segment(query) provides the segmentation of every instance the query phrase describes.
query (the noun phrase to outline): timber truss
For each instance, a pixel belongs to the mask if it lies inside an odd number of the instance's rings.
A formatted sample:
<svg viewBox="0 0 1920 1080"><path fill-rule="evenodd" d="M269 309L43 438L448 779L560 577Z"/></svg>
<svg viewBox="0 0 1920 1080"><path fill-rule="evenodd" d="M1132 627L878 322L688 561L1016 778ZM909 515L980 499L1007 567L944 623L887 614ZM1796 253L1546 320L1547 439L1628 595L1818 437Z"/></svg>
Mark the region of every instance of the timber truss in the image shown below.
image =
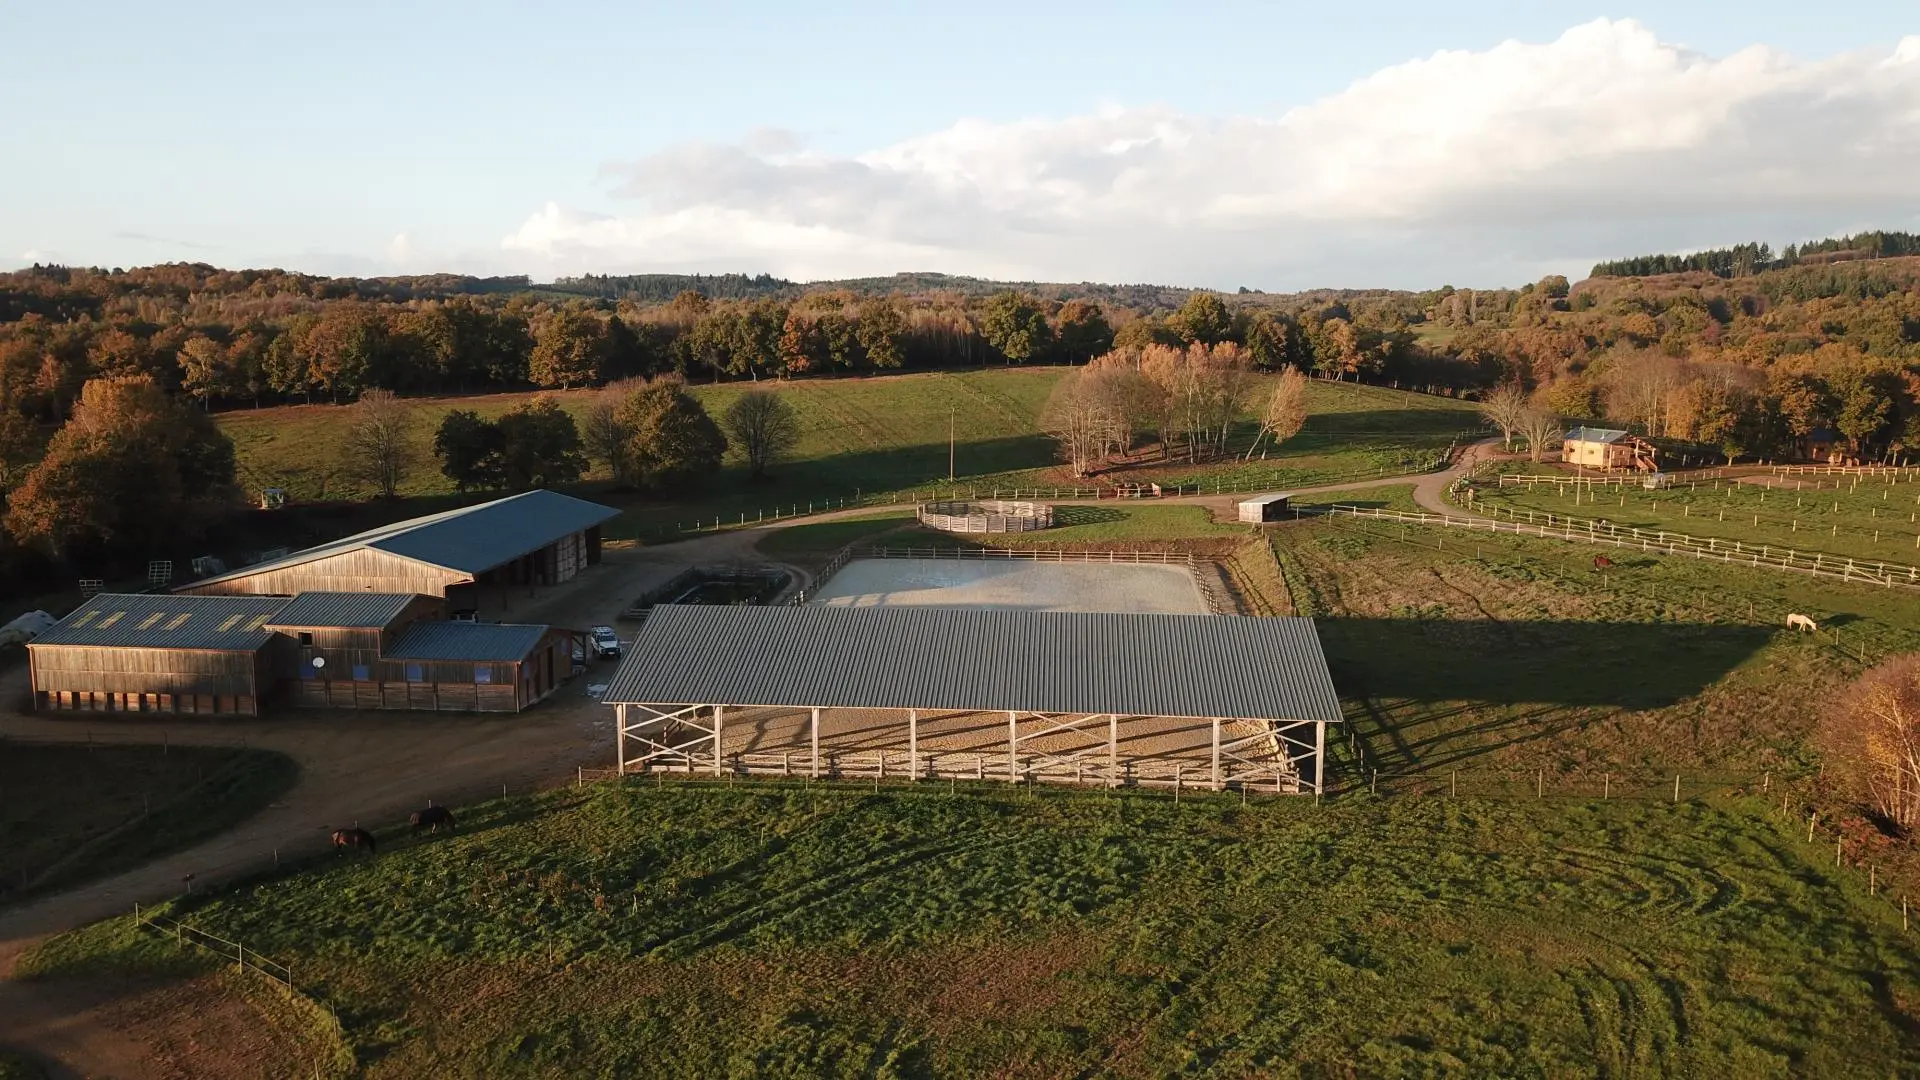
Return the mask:
<svg viewBox="0 0 1920 1080"><path fill-rule="evenodd" d="M819 736L823 707L808 707L807 742L782 752L725 752L726 723L729 704L638 705L616 704L617 760L620 773L652 771L800 775L816 778L991 779L1017 783L1026 780L1114 787L1143 786L1197 787L1282 793L1321 792L1324 769L1326 722L1221 718L1164 718L1207 723L1211 731L1205 758L1162 754L1125 755L1120 729L1122 714L1071 714L1007 711L1004 750L924 751L921 745L921 709L905 709L905 749L822 750Z"/></svg>

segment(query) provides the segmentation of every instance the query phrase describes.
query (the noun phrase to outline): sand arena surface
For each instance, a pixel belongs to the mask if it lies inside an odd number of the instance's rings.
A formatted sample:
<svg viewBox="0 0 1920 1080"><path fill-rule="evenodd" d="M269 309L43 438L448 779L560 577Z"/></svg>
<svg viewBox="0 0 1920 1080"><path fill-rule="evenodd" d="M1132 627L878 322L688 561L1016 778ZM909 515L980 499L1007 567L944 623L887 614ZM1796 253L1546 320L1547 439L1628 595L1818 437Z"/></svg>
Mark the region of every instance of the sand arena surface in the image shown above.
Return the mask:
<svg viewBox="0 0 1920 1080"><path fill-rule="evenodd" d="M1044 562L1019 560L926 559L858 559L849 562L818 590L812 604L861 607L908 606L1011 609L1040 611L1205 614L1207 607L1191 572L1185 566L1160 564Z"/></svg>

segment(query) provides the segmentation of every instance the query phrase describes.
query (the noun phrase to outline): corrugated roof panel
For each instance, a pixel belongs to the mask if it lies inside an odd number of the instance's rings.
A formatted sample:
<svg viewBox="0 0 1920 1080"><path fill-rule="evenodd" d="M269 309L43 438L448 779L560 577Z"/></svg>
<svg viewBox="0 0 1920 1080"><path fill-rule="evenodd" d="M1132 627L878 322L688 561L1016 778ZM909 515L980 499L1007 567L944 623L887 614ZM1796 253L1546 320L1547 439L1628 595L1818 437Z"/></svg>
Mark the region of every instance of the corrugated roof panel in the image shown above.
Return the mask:
<svg viewBox="0 0 1920 1080"><path fill-rule="evenodd" d="M287 601L284 597L256 596L207 597L158 594L98 594L37 637L29 646L66 645L256 651L273 636L259 626ZM232 617L251 619L245 631L222 629L223 622Z"/></svg>
<svg viewBox="0 0 1920 1080"><path fill-rule="evenodd" d="M303 592L275 614L270 625L278 627L382 628L394 621L418 595L408 593L331 592Z"/></svg>
<svg viewBox="0 0 1920 1080"><path fill-rule="evenodd" d="M478 574L618 516L616 509L541 488L517 495L386 525L280 558L189 583L187 588L244 578L366 548L370 548L453 571Z"/></svg>
<svg viewBox="0 0 1920 1080"><path fill-rule="evenodd" d="M542 625L473 623L434 620L414 623L399 635L383 656L401 660L501 662L523 660L538 647L550 627Z"/></svg>
<svg viewBox="0 0 1920 1080"><path fill-rule="evenodd" d="M1342 713L1311 619L919 608L668 606L655 607L602 700L610 703L776 705L857 708L920 708L1339 721Z"/></svg>

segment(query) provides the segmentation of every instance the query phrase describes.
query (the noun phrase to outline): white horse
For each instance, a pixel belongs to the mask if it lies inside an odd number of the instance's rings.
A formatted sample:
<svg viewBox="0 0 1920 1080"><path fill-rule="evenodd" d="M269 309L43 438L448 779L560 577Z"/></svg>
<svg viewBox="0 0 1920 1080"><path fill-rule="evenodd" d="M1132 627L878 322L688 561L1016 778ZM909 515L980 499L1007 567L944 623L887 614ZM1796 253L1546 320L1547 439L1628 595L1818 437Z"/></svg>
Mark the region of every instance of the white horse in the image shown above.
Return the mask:
<svg viewBox="0 0 1920 1080"><path fill-rule="evenodd" d="M1786 627L1790 630L1803 630L1809 632L1817 632L1818 628L1816 622L1809 616L1797 613L1790 613L1786 620Z"/></svg>

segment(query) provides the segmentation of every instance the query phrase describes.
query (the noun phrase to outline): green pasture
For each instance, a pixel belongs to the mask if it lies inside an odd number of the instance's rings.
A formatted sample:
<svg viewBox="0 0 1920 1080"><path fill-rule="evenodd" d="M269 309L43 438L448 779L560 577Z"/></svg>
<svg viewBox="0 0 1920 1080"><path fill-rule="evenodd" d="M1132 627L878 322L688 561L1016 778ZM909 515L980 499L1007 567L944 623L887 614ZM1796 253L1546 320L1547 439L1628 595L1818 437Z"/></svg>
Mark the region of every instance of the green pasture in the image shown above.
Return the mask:
<svg viewBox="0 0 1920 1080"><path fill-rule="evenodd" d="M1899 1075L1920 1068L1920 1048L1895 988L1920 978L1920 958L1891 909L1848 870L1835 870L1762 800L1718 795L1683 802L1412 797L1254 801L1002 790L635 782L470 807L459 836L403 844L375 859L336 859L174 907L170 914L295 966L306 989L337 1012L366 1077L1158 1075L1309 1076ZM174 946L121 918L54 940L24 961L29 975L116 968L169 970Z"/></svg>
<svg viewBox="0 0 1920 1080"><path fill-rule="evenodd" d="M1891 481L1882 477L1805 476L1781 478L1773 488L1727 479L1684 483L1664 491L1625 486L1550 485L1483 487L1475 492L1474 508L1502 517L1551 514L1588 519L1602 518L1620 526L1739 541L1743 544L1913 565L1920 564L1920 480Z"/></svg>
<svg viewBox="0 0 1920 1080"><path fill-rule="evenodd" d="M1012 368L757 384L788 396L799 414L803 436L792 457L761 482L752 482L737 459L693 496L662 500L609 491L590 477L582 493L613 502L627 511L607 529L610 538L644 538L832 506L888 491L942 489L983 496L995 489L1074 486L1076 481L1057 466L1056 447L1037 428L1048 396L1065 368ZM1449 443L1453 433L1477 423L1472 411L1460 402L1356 384L1316 382L1309 390L1314 414L1301 434L1264 458L1193 465L1149 462L1136 470L1144 480L1235 487L1300 486L1420 468ZM372 493L347 478L339 466L349 412L341 406L315 405L227 412L217 418L236 445L242 481L249 488L284 487L295 502L366 500ZM344 528L448 507L454 495L430 450L432 434L445 413L458 407L495 417L532 395L503 394L472 397L417 399L416 453L395 506L370 505ZM692 392L716 416L755 383L732 383L692 387ZM1253 413L1268 378L1258 377L1235 439L1243 448L1253 437ZM589 391L556 394L565 409L579 417L593 400ZM947 485L951 429L954 485Z"/></svg>
<svg viewBox="0 0 1920 1080"><path fill-rule="evenodd" d="M186 848L253 815L292 786L299 770L291 759L271 751L188 746L61 744L0 740L0 902L56 891L131 868L160 855Z"/></svg>

